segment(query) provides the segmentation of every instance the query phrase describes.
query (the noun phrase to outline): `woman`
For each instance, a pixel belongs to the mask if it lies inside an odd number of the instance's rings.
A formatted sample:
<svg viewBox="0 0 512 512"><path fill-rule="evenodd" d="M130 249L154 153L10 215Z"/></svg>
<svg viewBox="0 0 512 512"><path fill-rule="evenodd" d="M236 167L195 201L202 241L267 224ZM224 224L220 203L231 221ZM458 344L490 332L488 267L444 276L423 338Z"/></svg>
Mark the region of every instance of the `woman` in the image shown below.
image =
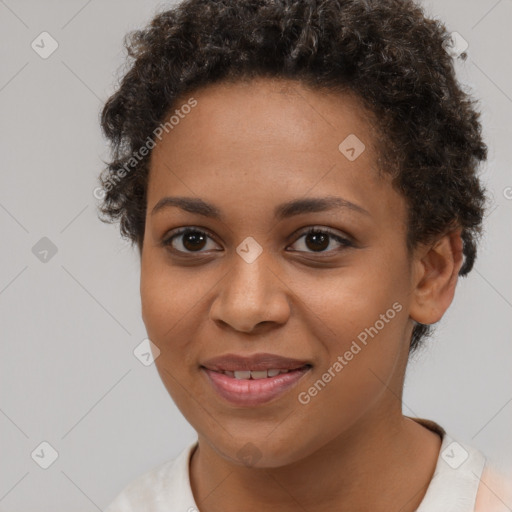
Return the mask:
<svg viewBox="0 0 512 512"><path fill-rule="evenodd" d="M145 30L134 32L126 45L134 62L103 109L102 126L113 147L112 160L100 177L105 196L101 209L108 221L119 220L122 233L136 244L140 252L142 314L160 377L176 404L198 434L198 440L173 460L138 478L119 494L107 511L262 511L435 511L504 510L505 484L490 479L484 454L456 440L434 421L402 415L401 399L408 358L422 343L452 302L458 278L473 269L486 198L476 170L487 155L475 104L459 87L454 73L449 34L440 22L427 19L413 1L188 0L156 16Z"/></svg>

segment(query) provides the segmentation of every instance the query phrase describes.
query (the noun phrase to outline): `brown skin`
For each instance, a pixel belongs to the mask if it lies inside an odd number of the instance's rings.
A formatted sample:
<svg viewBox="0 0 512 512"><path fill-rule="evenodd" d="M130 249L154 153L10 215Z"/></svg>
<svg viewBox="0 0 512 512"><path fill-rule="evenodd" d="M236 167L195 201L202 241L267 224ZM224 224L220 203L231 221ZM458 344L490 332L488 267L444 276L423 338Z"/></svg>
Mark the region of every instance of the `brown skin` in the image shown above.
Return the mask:
<svg viewBox="0 0 512 512"><path fill-rule="evenodd" d="M451 231L433 244L418 246L411 255L406 248L406 202L391 186L389 178L377 176L371 125L355 97L316 92L295 82L260 79L248 83L216 84L193 94L198 104L153 150L148 188L146 228L141 259L141 289L142 313L149 337L162 351L156 362L162 380L177 406L198 433L199 445L192 458L190 472L193 493L201 512L220 512L268 510L293 511L414 511L421 501L434 471L441 443L440 437L402 414L401 398L413 320L429 324L439 321L452 301L462 260L460 231ZM215 393L199 365L207 359L227 353L248 354L267 352L310 362L313 366L297 387L269 403L251 408L232 406ZM366 328L371 326L398 301L404 308L305 406L298 401L299 392L308 390ZM297 198L339 196L366 209L368 215L345 209L302 214L277 222L273 216L274 206ZM217 206L225 217L223 222L170 207L151 216L152 207L164 196L198 197ZM173 247L186 253L181 258L160 244L174 229L191 225L207 231L210 237L195 249L183 235L174 238ZM344 247L330 237L324 249L302 233L311 226L330 229L354 241L355 247ZM352 132L366 144L366 151L351 163L337 147ZM256 239L264 252L250 265L235 250L248 235ZM253 443L261 457L254 467L246 467L236 453L248 443Z"/></svg>

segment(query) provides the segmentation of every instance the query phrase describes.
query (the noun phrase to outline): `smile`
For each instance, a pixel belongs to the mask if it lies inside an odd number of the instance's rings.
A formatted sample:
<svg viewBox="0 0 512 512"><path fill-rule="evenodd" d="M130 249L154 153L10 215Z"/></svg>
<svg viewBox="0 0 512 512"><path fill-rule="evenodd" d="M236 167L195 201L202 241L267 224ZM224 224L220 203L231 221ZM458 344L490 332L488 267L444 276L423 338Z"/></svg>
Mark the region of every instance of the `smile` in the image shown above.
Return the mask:
<svg viewBox="0 0 512 512"><path fill-rule="evenodd" d="M277 399L296 386L301 379L312 369L309 364L296 369L273 369L252 371L248 370L234 371L217 371L202 367L201 371L205 373L211 386L217 395L231 404L243 407L249 407L264 404Z"/></svg>
<svg viewBox="0 0 512 512"><path fill-rule="evenodd" d="M285 369L271 369L267 370L263 370L247 371L243 370L235 371L222 371L218 372L231 377L240 380L245 380L252 379L254 380L267 378L276 376L280 374L288 373L291 370Z"/></svg>

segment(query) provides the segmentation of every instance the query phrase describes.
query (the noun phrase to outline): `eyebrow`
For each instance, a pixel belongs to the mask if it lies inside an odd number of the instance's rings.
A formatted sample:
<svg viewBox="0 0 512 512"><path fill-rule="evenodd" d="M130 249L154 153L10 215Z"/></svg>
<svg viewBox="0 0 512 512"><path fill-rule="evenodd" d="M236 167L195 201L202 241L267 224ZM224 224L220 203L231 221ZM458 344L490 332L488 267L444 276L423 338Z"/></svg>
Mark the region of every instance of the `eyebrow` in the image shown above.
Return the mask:
<svg viewBox="0 0 512 512"><path fill-rule="evenodd" d="M312 213L326 211L336 209L349 209L353 211L367 215L370 213L362 207L340 197L334 196L316 198L307 198L294 200L278 205L274 210L274 218L281 220L305 213ZM223 217L219 208L199 198L179 197L164 197L158 201L151 211L151 215L170 207L177 207L188 212L223 221Z"/></svg>

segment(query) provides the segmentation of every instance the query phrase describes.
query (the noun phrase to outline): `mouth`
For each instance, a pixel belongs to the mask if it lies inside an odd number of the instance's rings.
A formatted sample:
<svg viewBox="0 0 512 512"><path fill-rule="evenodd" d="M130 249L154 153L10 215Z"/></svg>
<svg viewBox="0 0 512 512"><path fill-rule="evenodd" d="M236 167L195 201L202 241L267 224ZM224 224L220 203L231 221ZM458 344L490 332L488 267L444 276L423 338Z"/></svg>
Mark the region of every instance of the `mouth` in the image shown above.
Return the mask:
<svg viewBox="0 0 512 512"><path fill-rule="evenodd" d="M209 384L217 396L230 405L241 407L254 407L276 401L297 385L311 371L312 365L306 364L293 369L270 368L266 370L212 370L202 366L201 370L206 376Z"/></svg>
<svg viewBox="0 0 512 512"><path fill-rule="evenodd" d="M286 374L292 372L304 370L311 368L311 364L305 364L305 365L292 369L272 368L265 370L237 370L233 371L227 370L210 370L212 371L223 374L231 378L239 380L256 380L272 378L282 374ZM209 368L203 367L205 369Z"/></svg>

